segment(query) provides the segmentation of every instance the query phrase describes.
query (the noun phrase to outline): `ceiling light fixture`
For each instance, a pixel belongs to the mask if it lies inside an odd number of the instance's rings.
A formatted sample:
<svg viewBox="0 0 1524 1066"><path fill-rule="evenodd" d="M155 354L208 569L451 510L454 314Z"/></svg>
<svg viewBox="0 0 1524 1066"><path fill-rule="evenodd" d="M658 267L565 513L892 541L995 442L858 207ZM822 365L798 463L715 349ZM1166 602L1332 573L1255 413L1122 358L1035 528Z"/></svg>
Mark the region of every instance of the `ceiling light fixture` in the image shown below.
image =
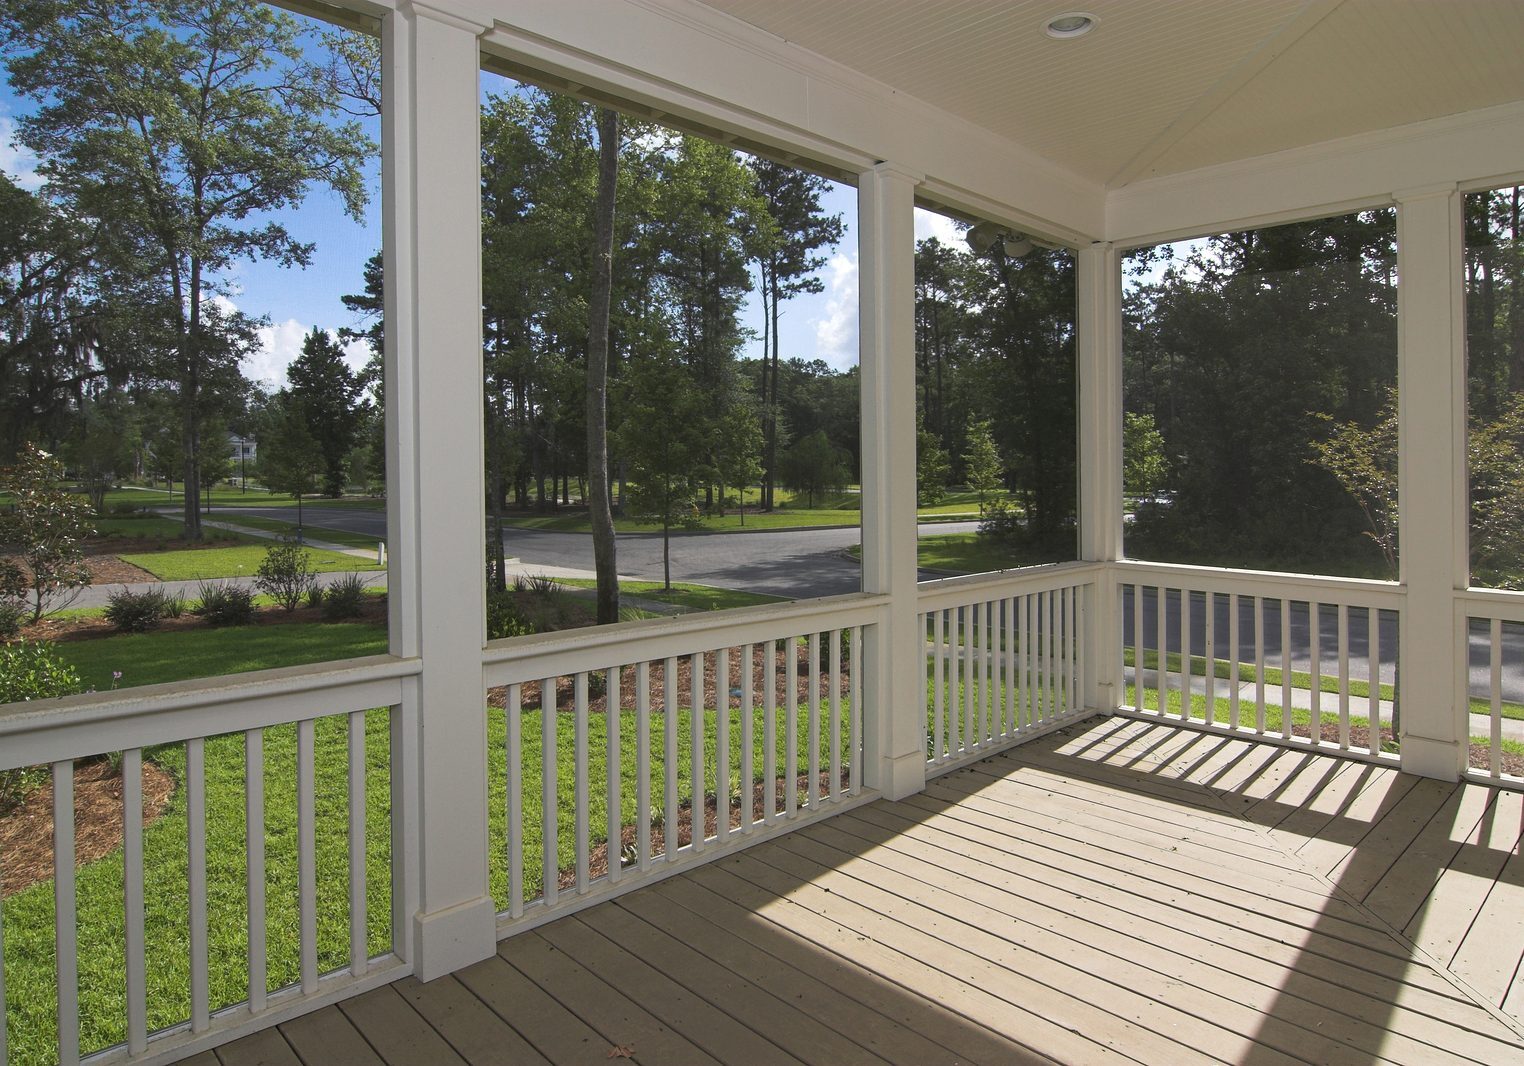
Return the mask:
<svg viewBox="0 0 1524 1066"><path fill-rule="evenodd" d="M1096 16L1083 12L1067 12L1048 19L1044 30L1049 37L1057 39L1070 39L1082 36L1090 32L1096 26Z"/></svg>

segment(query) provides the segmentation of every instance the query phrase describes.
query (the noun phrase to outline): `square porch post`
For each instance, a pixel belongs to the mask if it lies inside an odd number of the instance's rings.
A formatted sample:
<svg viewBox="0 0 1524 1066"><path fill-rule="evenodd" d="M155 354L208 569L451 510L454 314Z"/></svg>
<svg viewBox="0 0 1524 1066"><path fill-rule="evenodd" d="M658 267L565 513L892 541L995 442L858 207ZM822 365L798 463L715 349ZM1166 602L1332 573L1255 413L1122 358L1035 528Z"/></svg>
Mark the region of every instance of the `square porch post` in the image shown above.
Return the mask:
<svg viewBox="0 0 1524 1066"><path fill-rule="evenodd" d="M1398 193L1399 400L1399 569L1406 595L1399 645L1400 760L1403 771L1450 781L1458 780L1466 755L1464 680L1460 657L1464 635L1457 623L1453 594L1469 581L1466 449L1466 380L1463 296L1463 240L1462 197L1453 183Z"/></svg>
<svg viewBox="0 0 1524 1066"><path fill-rule="evenodd" d="M1100 242L1078 250L1076 326L1078 349L1079 558L1109 564L1122 558L1122 425L1123 421L1121 272L1120 255L1109 242ZM1109 567L1098 579L1084 618L1085 666L1083 700L1086 708L1109 713L1118 707L1123 690L1121 672L1120 585Z"/></svg>
<svg viewBox="0 0 1524 1066"><path fill-rule="evenodd" d="M925 639L918 626L916 442L914 319L914 191L921 177L885 162L860 175L859 196L862 459L862 582L864 591L889 596L886 620L872 627L865 642L865 780L885 796L898 799L925 788Z"/></svg>
<svg viewBox="0 0 1524 1066"><path fill-rule="evenodd" d="M409 682L393 730L394 866L402 872L393 890L396 949L425 981L492 955L496 942L495 910L488 891L484 689L484 491L481 465L483 396L480 281L479 35L487 28L422 4L404 2L384 22L385 101L384 118L386 368L389 392L386 413L391 496L388 517L391 646L394 654L422 659L423 670Z"/></svg>

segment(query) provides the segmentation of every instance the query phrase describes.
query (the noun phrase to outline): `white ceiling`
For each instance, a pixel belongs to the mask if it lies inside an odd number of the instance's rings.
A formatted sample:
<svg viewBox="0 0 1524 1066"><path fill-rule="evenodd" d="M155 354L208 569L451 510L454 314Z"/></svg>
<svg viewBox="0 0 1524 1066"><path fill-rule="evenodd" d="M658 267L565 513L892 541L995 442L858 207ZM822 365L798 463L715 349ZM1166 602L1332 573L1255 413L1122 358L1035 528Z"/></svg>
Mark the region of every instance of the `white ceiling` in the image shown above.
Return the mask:
<svg viewBox="0 0 1524 1066"><path fill-rule="evenodd" d="M991 130L1081 175L1110 186L1524 99L1524 0L895 0L704 0L709 6ZM1048 18L1076 8L1097 16L1096 29L1082 39L1052 40L1043 31Z"/></svg>

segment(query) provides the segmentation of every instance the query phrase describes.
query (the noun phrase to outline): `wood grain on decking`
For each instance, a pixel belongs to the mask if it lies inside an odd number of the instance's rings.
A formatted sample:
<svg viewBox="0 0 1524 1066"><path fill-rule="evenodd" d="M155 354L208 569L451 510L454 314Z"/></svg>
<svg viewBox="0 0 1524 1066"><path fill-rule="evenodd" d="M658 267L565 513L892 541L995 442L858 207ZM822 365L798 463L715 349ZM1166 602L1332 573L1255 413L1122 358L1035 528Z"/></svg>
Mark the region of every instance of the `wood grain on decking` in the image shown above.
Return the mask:
<svg viewBox="0 0 1524 1066"><path fill-rule="evenodd" d="M1387 768L1119 719L1087 722L932 781L926 791L899 803L875 802L503 942L496 957L427 986L410 979L216 1050L223 1065L258 1063L707 1063L1371 1063L1524 1062L1524 991L1518 973L1524 952L1524 794L1409 778Z"/></svg>

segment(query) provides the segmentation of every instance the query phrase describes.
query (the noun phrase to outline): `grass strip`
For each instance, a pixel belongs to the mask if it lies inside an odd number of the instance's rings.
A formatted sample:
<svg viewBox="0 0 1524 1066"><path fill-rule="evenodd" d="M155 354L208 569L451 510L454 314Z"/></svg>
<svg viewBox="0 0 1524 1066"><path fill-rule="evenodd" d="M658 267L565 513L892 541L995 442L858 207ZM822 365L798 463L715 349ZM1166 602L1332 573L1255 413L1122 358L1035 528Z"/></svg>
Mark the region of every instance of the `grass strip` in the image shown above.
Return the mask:
<svg viewBox="0 0 1524 1066"><path fill-rule="evenodd" d="M126 553L119 556L123 561L139 567L163 581L209 579L238 576L249 577L254 575L270 546L270 541L226 548L211 548L145 553ZM328 550L307 548L308 559L313 569L320 572L349 571L372 571L384 569L371 560Z"/></svg>

